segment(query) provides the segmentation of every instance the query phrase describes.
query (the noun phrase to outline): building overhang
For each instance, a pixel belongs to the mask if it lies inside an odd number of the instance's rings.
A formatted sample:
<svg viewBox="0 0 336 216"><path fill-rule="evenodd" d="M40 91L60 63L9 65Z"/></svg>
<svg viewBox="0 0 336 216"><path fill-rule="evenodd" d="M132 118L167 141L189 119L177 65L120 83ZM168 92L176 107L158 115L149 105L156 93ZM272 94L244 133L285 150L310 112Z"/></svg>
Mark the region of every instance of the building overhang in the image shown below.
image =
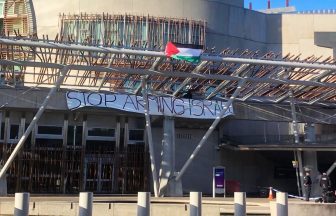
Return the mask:
<svg viewBox="0 0 336 216"><path fill-rule="evenodd" d="M312 144L263 144L243 145L239 145L225 144L219 145L220 150L221 149L228 149L242 151L319 151L323 152L336 151L336 144L316 144L310 143Z"/></svg>

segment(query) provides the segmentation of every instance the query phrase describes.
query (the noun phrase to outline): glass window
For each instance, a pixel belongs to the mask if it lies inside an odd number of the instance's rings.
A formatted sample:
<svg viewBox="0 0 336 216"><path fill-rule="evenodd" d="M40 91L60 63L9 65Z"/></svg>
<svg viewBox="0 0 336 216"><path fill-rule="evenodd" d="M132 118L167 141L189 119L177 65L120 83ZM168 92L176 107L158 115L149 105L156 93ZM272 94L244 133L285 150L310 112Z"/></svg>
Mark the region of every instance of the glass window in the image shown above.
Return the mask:
<svg viewBox="0 0 336 216"><path fill-rule="evenodd" d="M86 146L86 153L93 153L108 154L113 152L115 148L115 142L113 141L106 141L90 140L92 141L87 141Z"/></svg>
<svg viewBox="0 0 336 216"><path fill-rule="evenodd" d="M4 138L4 132L5 124L3 121L1 124L1 128L0 139L3 140Z"/></svg>
<svg viewBox="0 0 336 216"><path fill-rule="evenodd" d="M38 134L43 134L58 135L62 135L62 127L52 126L38 126Z"/></svg>
<svg viewBox="0 0 336 216"><path fill-rule="evenodd" d="M10 139L18 139L19 127L19 125L11 125L10 128Z"/></svg>
<svg viewBox="0 0 336 216"><path fill-rule="evenodd" d="M69 146L73 146L75 142L76 147L77 146L81 146L82 144L82 130L83 130L82 126L69 126L68 129L67 145Z"/></svg>
<svg viewBox="0 0 336 216"><path fill-rule="evenodd" d="M134 130L129 130L129 140L132 141L143 141L144 139L144 130L136 129L132 129Z"/></svg>
<svg viewBox="0 0 336 216"><path fill-rule="evenodd" d="M151 49L163 49L168 40L181 43L191 43L197 45L204 45L205 31L204 33L205 23L198 21L191 21L183 19L164 19L156 17L124 15L111 16L107 19L97 15L95 19L90 19L79 17L75 19L71 16L62 15L60 22L63 27L61 29L61 34L65 37L71 36L76 42L97 43L104 39L104 44L108 43L117 46L126 46L145 47ZM105 25L101 25L103 21Z"/></svg>
<svg viewBox="0 0 336 216"><path fill-rule="evenodd" d="M114 137L115 135L115 131L114 129L104 128L90 128L92 129L88 129L88 136L92 136L109 137Z"/></svg>
<svg viewBox="0 0 336 216"><path fill-rule="evenodd" d="M0 1L0 18L4 18L4 2L2 1Z"/></svg>

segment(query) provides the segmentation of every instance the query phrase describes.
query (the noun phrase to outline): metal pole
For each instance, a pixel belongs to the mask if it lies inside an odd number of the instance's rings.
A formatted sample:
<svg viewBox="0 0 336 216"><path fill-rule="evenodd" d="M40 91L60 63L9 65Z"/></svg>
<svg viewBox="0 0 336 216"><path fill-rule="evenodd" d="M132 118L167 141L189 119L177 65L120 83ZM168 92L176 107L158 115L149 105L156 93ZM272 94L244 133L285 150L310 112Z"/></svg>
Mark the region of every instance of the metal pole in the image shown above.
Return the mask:
<svg viewBox="0 0 336 216"><path fill-rule="evenodd" d="M182 84L181 83L175 91L174 90L173 96L176 97L179 92L187 85L189 84L192 79L190 78L188 78L184 80ZM202 68L209 62L206 61L201 61L203 62L199 63L196 67L191 73L199 73Z"/></svg>
<svg viewBox="0 0 336 216"><path fill-rule="evenodd" d="M244 78L236 76L225 75L221 74L209 74L191 73L176 71L153 71L146 69L140 69L118 68L114 67L110 68L98 66L76 65L66 65L72 70L94 70L95 72L122 73L128 74L147 75L153 75L157 76L187 78L204 79L208 79L223 80L238 81L244 79ZM318 82L299 80L295 80L268 78L263 78L249 77L247 81L249 82L260 83L288 84L297 85L301 85L315 87L325 87L336 88L336 84L329 82ZM13 65L25 66L30 67L38 67L55 68L59 69L64 66L59 64L53 63L46 63L26 61L13 61L2 59L0 59L0 64Z"/></svg>
<svg viewBox="0 0 336 216"><path fill-rule="evenodd" d="M246 193L244 192L234 192L234 216L246 216Z"/></svg>
<svg viewBox="0 0 336 216"><path fill-rule="evenodd" d="M138 50L121 48L103 47L88 46L84 45L76 44L68 44L50 41L49 42L26 40L21 39L19 40L0 38L0 44L6 44L20 46L39 47L43 48L62 49L81 51L101 52L106 53L111 52L109 53L136 55L141 55L155 57L162 57L167 58L164 52L151 51L145 50ZM227 57L206 55L202 55L200 60L203 61L228 62L235 63L247 64L264 65L276 66L291 67L306 68L315 69L336 70L336 65L330 64L312 63L294 62L290 61L268 60L259 59L241 58Z"/></svg>
<svg viewBox="0 0 336 216"><path fill-rule="evenodd" d="M15 199L14 212L14 216L28 216L29 214L29 204L30 194L28 193L15 193Z"/></svg>
<svg viewBox="0 0 336 216"><path fill-rule="evenodd" d="M158 190L159 192L159 187L158 180L155 163L154 150L152 135L150 118L149 111L149 105L147 92L146 81L147 80L143 79L142 80L143 98L144 108L146 123L146 129L148 140L150 154L151 166L153 180L153 184L155 197L158 197L159 195Z"/></svg>
<svg viewBox="0 0 336 216"><path fill-rule="evenodd" d="M93 198L93 193L91 192L81 192L79 198L79 216L92 216L92 212Z"/></svg>
<svg viewBox="0 0 336 216"><path fill-rule="evenodd" d="M297 151L293 151L294 155L294 159L296 163L297 161L297 164L295 164L296 177L297 181L297 187L299 196L302 196L300 184L300 175L298 163Z"/></svg>
<svg viewBox="0 0 336 216"><path fill-rule="evenodd" d="M299 130L297 120L295 105L293 93L290 89L289 93L291 110L292 118L293 130L294 132L295 144L299 144ZM299 178L301 179L297 179L297 183L299 187L299 195L304 194L303 187L302 189L303 183L303 172L302 159L302 155L300 151L297 151L293 153L296 154L296 158L298 162L299 172Z"/></svg>
<svg viewBox="0 0 336 216"><path fill-rule="evenodd" d="M190 216L201 216L202 214L202 192L190 192Z"/></svg>
<svg viewBox="0 0 336 216"><path fill-rule="evenodd" d="M293 132L294 132L295 144L299 144L299 137L297 119L295 107L294 101L294 97L292 91L289 91L290 101L291 110L292 116Z"/></svg>
<svg viewBox="0 0 336 216"><path fill-rule="evenodd" d="M246 79L243 79L239 81L237 88L233 94L230 98L225 105L223 109L212 124L199 143L187 161L184 165L176 178L177 181L180 180L180 179L185 172L188 167L192 162L195 157L203 145L204 145L208 138L212 133L221 120L224 115L240 92L242 87L247 81Z"/></svg>
<svg viewBox="0 0 336 216"><path fill-rule="evenodd" d="M57 90L63 82L63 81L68 70L69 70L67 66L66 66L61 69L60 70L59 76L55 84L50 90L48 94L40 107L38 111L29 125L25 132L20 139L18 143L10 156L3 167L0 172L0 179L4 177L6 172L15 158L15 157L23 146L26 140L38 121L46 108L51 98L51 97Z"/></svg>
<svg viewBox="0 0 336 216"><path fill-rule="evenodd" d="M281 192L277 192L276 195L276 208L277 216L288 216L288 197L287 193Z"/></svg>
<svg viewBox="0 0 336 216"><path fill-rule="evenodd" d="M336 168L336 160L332 165L327 171L327 173L326 171L327 175L330 175L332 171Z"/></svg>
<svg viewBox="0 0 336 216"><path fill-rule="evenodd" d="M137 210L137 216L150 216L150 192L138 192Z"/></svg>

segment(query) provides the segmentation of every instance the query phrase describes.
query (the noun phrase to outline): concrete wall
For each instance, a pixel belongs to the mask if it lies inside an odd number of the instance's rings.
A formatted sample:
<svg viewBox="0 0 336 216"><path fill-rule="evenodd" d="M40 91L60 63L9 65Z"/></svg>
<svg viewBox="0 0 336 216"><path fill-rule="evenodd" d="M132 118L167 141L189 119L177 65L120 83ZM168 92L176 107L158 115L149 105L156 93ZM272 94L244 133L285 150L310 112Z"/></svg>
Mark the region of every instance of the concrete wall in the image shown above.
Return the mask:
<svg viewBox="0 0 336 216"><path fill-rule="evenodd" d="M291 167L291 162L293 159L293 154L290 152L270 152L248 151L235 151L227 149L223 149L220 151L221 165L226 167L226 176L227 180L231 180L239 182L240 186L240 191L244 191L251 195L259 195L260 190L271 186L272 187L278 190L285 191L296 194L297 191L296 186L296 178L286 178L276 177L275 173L278 168L286 168Z"/></svg>
<svg viewBox="0 0 336 216"><path fill-rule="evenodd" d="M288 215L303 216L309 215L312 216L325 216L334 215L336 211L336 205L334 204L328 204L322 203L324 204L316 203L290 203L288 207ZM271 216L275 216L278 215L276 211L276 202L270 202Z"/></svg>
<svg viewBox="0 0 336 216"><path fill-rule="evenodd" d="M76 13L111 13L118 14L129 13L133 14L157 16L162 17L168 17L185 18L199 20L207 20L210 26L213 26L213 19L208 19L214 15L213 11L219 11L229 7L228 2L235 5L241 5L242 0L238 1L228 0L171 0L172 1L159 0L98 0L93 3L89 0L61 0L57 1L47 0L34 0L34 5L36 12L38 31L40 34L51 33L56 33L57 31L58 17L59 13L71 14ZM217 16L216 20L220 20L222 18ZM227 14L223 10L221 14ZM189 9L193 7L193 11Z"/></svg>
<svg viewBox="0 0 336 216"><path fill-rule="evenodd" d="M287 135L291 132L290 128L290 124L287 122L276 122L264 121L232 120L228 120L224 122L223 127L223 134L230 136L262 136L267 135L271 136L282 135Z"/></svg>
<svg viewBox="0 0 336 216"><path fill-rule="evenodd" d="M302 53L303 57L309 56L313 54L317 56L325 56L323 57L333 56L333 50L328 48L319 47L314 45L314 32L336 32L336 21L335 23L336 14L283 14L282 17L282 53Z"/></svg>
<svg viewBox="0 0 336 216"><path fill-rule="evenodd" d="M289 53L297 55L301 53L303 58L313 54L317 56L333 56L332 49L319 47L314 44L314 32L319 31L324 32L326 31L331 32L336 31L335 14L265 14L260 12L248 10L243 8L243 0L173 0L169 1L163 0L97 0L94 4L88 0L61 0L57 1L47 0L34 0L39 35L46 34L51 38L58 32L58 15L61 13L69 14L88 13L111 13L118 14L128 13L132 14L182 18L197 20L204 20L207 24L207 47L211 48L214 47L218 50L229 47L233 49L239 48L243 49L260 50L261 52L272 51L285 54Z"/></svg>
<svg viewBox="0 0 336 216"><path fill-rule="evenodd" d="M220 165L219 160L219 153L216 148L218 144L218 133L214 132L195 158L193 162L182 177L182 183L184 192L195 191L201 191L206 194L212 194L212 170L213 166ZM182 167L187 160L206 131L199 129L185 129L175 128L176 135L180 134L181 136L176 136L175 156L176 160L176 171L180 171ZM160 157L161 152L162 138L163 130L160 128L153 128L152 133L156 135L153 136L153 141L155 145L155 151L156 165L158 169L161 162Z"/></svg>
<svg viewBox="0 0 336 216"><path fill-rule="evenodd" d="M215 47L219 50L228 47L245 49L247 48L255 50L255 49L266 50L265 44L266 36L265 32L266 20L266 16L258 12L243 9L243 0L173 0L169 1L163 0L97 0L94 4L88 0L61 0L57 1L47 0L34 0L34 5L37 19L38 35L48 34L51 39L58 31L58 19L60 13L70 14L87 13L99 13L122 14L126 13L142 15L146 15L175 18L183 18L206 21L208 29L207 36L207 47Z"/></svg>

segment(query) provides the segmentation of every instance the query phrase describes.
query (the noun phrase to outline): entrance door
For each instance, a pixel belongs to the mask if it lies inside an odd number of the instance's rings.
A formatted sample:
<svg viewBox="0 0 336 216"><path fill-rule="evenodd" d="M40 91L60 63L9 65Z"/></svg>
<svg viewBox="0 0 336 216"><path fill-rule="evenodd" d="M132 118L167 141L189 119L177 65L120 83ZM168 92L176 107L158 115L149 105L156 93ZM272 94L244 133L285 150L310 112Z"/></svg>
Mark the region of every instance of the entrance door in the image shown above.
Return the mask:
<svg viewBox="0 0 336 216"><path fill-rule="evenodd" d="M90 191L95 191L96 193L98 186L98 176L99 165L98 161L86 158L85 163L85 190Z"/></svg>
<svg viewBox="0 0 336 216"><path fill-rule="evenodd" d="M94 157L87 157L85 160L85 190L94 192L103 193L108 193L113 192L113 169L114 171L112 160L108 158Z"/></svg>
<svg viewBox="0 0 336 216"><path fill-rule="evenodd" d="M100 182L98 186L99 193L100 192L106 193L109 192L113 192L113 171L114 171L113 164L111 161L102 159L100 165Z"/></svg>

